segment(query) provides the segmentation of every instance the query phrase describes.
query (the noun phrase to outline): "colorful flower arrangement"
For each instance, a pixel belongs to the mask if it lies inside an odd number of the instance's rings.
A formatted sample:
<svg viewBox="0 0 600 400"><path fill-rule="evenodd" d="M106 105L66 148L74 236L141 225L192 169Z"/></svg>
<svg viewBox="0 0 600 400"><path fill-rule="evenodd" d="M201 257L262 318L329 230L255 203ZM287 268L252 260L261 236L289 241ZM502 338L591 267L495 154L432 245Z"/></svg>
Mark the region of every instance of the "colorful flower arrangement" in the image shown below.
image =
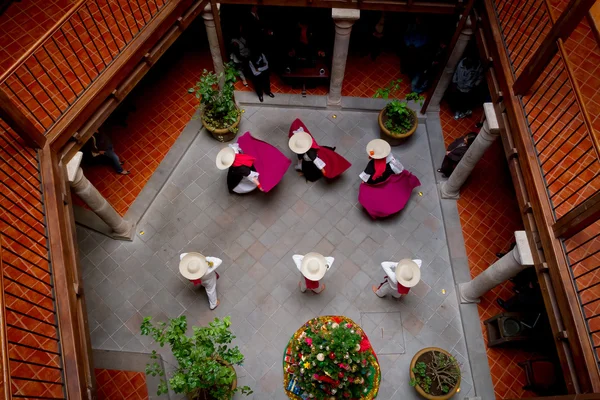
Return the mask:
<svg viewBox="0 0 600 400"><path fill-rule="evenodd" d="M367 398L367 395L373 392L375 378L377 374L377 390L379 381L378 370L373 367L373 360L376 360L369 341L358 325L345 317L334 316L317 318L308 322L294 336L287 347L284 366L286 372L291 377L285 389L303 399L330 400L355 400Z"/></svg>

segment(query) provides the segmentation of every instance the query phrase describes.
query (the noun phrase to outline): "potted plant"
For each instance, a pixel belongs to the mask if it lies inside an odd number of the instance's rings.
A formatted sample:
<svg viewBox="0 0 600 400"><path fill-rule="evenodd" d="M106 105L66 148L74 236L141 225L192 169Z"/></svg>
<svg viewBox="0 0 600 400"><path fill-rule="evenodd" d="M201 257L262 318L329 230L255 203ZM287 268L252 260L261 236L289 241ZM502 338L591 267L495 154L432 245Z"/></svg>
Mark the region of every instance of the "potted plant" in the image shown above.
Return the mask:
<svg viewBox="0 0 600 400"><path fill-rule="evenodd" d="M414 133L418 125L418 120L417 115L413 110L408 107L408 101L417 101L421 106L425 98L415 92L411 92L402 100L395 99L388 103L379 113L378 120L381 132L381 137L392 145L397 145ZM403 79L392 80L385 88L380 88L375 92L374 97L379 98L388 99L391 94L397 92Z"/></svg>
<svg viewBox="0 0 600 400"><path fill-rule="evenodd" d="M185 394L189 400L228 400L237 392L247 395L253 392L248 386L237 387L237 376L233 365L241 365L244 358L237 346L232 348L228 346L235 337L230 330L230 317L226 317L221 320L217 318L206 327L193 327L191 336L186 336L187 326L186 316L180 316L169 321L153 324L150 317L144 318L141 328L141 334L151 336L162 348L167 342L178 364L169 380L169 385L176 394ZM164 372L157 362L146 366L146 373L152 376L164 376ZM168 392L167 382L162 377L157 392L157 396ZM151 357L156 360L158 356L154 349Z"/></svg>
<svg viewBox="0 0 600 400"><path fill-rule="evenodd" d="M433 400L446 400L451 398L459 390L461 379L460 365L452 355L443 349L435 347L429 347L423 349L416 353L411 362L410 369L410 385L414 387L419 394L426 399Z"/></svg>
<svg viewBox="0 0 600 400"><path fill-rule="evenodd" d="M204 127L219 141L224 142L234 139L236 135L241 117L241 113L234 101L234 87L238 74L237 70L230 62L225 65L224 73L218 75L211 71L204 70L199 80L193 88L188 89L188 93L194 93L196 97L200 100L201 120ZM219 82L222 82L222 87L219 86Z"/></svg>

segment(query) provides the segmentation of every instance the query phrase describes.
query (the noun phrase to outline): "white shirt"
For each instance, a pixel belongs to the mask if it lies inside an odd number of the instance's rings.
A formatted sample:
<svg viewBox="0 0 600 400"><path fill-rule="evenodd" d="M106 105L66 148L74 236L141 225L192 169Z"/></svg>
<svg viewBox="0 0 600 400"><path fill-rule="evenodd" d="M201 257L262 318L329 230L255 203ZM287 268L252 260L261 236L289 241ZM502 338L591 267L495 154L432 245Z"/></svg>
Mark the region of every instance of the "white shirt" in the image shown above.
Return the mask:
<svg viewBox="0 0 600 400"><path fill-rule="evenodd" d="M232 190L236 193L241 194L250 192L256 189L259 175L259 173L255 171L251 171L251 173L247 176L243 177L239 184ZM238 143L230 144L228 146L233 149L236 154L243 153Z"/></svg>
<svg viewBox="0 0 600 400"><path fill-rule="evenodd" d="M384 270L389 278L394 284L395 286L398 283L396 277L395 271L398 264L397 262L382 262L381 265ZM419 268L421 268L422 262L422 260L416 259L415 259L411 261L413 261L417 264Z"/></svg>
<svg viewBox="0 0 600 400"><path fill-rule="evenodd" d="M264 65L262 67L256 68L253 63L254 62L249 62L249 65L252 72L255 76L257 76L262 72L268 69L269 68L268 61L265 55L261 54L257 61L257 65L264 61Z"/></svg>
<svg viewBox="0 0 600 400"><path fill-rule="evenodd" d="M386 164L390 164L390 166L394 174L397 174L401 173L404 169L403 165L400 162L396 160L394 156L390 153L386 158ZM368 182L371 176L363 171L359 176L364 182Z"/></svg>
<svg viewBox="0 0 600 400"><path fill-rule="evenodd" d="M303 160L308 162L312 161L315 165L317 168L321 169L321 170L325 168L326 164L323 160L318 157L315 158L315 160L311 160L307 153L303 153ZM298 132L304 132L304 129L301 127L295 131L293 131L293 134L296 134Z"/></svg>
<svg viewBox="0 0 600 400"><path fill-rule="evenodd" d="M301 273L301 269L302 261L304 257L303 255L293 255L292 258L298 269ZM327 271L329 270L332 265L334 261L334 257L325 257L327 264Z"/></svg>
<svg viewBox="0 0 600 400"><path fill-rule="evenodd" d="M209 263L209 267L203 277L205 277L216 270L222 263L222 260L218 258L214 257L205 257L206 261ZM181 253L180 256L180 260L181 260L189 253ZM212 266L210 265L212 262Z"/></svg>

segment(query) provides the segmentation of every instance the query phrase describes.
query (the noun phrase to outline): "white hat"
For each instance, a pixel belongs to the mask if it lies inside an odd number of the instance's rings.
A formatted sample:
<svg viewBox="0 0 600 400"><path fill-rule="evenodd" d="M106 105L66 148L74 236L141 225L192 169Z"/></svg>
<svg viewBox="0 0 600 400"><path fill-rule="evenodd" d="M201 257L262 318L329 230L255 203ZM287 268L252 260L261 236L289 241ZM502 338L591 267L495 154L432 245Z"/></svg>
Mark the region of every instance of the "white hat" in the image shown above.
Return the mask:
<svg viewBox="0 0 600 400"><path fill-rule="evenodd" d="M380 139L374 139L369 142L366 147L367 154L373 159L382 159L387 157L391 152L391 147L389 143L384 140Z"/></svg>
<svg viewBox="0 0 600 400"><path fill-rule="evenodd" d="M236 153L232 148L226 147L219 151L216 157L216 164L218 169L224 170L232 166L234 162Z"/></svg>
<svg viewBox="0 0 600 400"><path fill-rule="evenodd" d="M201 279L206 273L208 269L208 263L204 255L196 252L189 252L183 257L181 259L179 266L179 271L186 279L193 280Z"/></svg>
<svg viewBox="0 0 600 400"><path fill-rule="evenodd" d="M420 269L417 263L410 259L403 259L398 262L395 272L398 283L405 287L413 287L417 285L420 280L421 272L420 274Z"/></svg>
<svg viewBox="0 0 600 400"><path fill-rule="evenodd" d="M325 274L327 270L327 262L324 256L318 253L310 252L305 255L302 261L301 266L301 273L308 279L313 281L317 281L321 279Z"/></svg>
<svg viewBox="0 0 600 400"><path fill-rule="evenodd" d="M302 131L297 131L289 138L289 147L294 153L299 154L303 154L307 152L311 148L313 140L310 134L306 132Z"/></svg>

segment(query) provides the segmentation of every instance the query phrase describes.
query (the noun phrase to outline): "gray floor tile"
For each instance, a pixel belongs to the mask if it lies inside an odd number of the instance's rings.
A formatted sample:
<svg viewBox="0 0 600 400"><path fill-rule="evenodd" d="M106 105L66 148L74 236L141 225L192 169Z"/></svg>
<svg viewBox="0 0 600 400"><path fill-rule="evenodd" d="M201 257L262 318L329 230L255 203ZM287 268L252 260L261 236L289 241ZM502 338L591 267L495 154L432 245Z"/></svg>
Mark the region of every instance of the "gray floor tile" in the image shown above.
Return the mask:
<svg viewBox="0 0 600 400"><path fill-rule="evenodd" d="M363 149L368 141L379 136L375 113L245 106L247 111L243 119L256 135L285 149L287 126L295 114L301 117L320 142L334 145L355 165L336 182L308 182L289 171L278 189L267 194L255 193L243 197L227 194L223 174L215 170L212 151L218 144L201 134L191 145L139 224L139 230L146 232L131 243L115 242L80 228L78 234L84 280L93 346L143 352L152 340L139 334L139 327L145 315L161 322L183 313L191 325L205 324L217 317L232 315L232 328L246 356L245 365L238 370L238 383L251 385L256 392L251 398L264 400L285 398L281 385L281 352L299 325L320 314L342 314L360 323L362 311L374 313L363 326L379 351L386 354L402 348L405 354L392 356L380 354L380 361L384 374L378 399L417 398L415 391L407 384L408 364L413 354L426 345L437 345L452 350L465 360L466 376L471 375L454 286L437 188L424 124L413 141L393 149L398 158L421 179L423 196L414 195L403 212L391 219L372 221L357 204L357 175L366 162ZM181 250L201 252L224 259L217 288L221 306L211 311L203 288L194 286L178 275L178 254ZM406 257L417 257L424 261L421 283L400 300L376 298L371 291L371 284L380 283L384 274L380 266L381 261L394 261ZM291 259L292 254L318 250L337 259L325 279L327 290L321 294L301 293L298 286L300 276ZM401 322L383 318L383 312L401 312ZM465 380L464 393L473 391Z"/></svg>

